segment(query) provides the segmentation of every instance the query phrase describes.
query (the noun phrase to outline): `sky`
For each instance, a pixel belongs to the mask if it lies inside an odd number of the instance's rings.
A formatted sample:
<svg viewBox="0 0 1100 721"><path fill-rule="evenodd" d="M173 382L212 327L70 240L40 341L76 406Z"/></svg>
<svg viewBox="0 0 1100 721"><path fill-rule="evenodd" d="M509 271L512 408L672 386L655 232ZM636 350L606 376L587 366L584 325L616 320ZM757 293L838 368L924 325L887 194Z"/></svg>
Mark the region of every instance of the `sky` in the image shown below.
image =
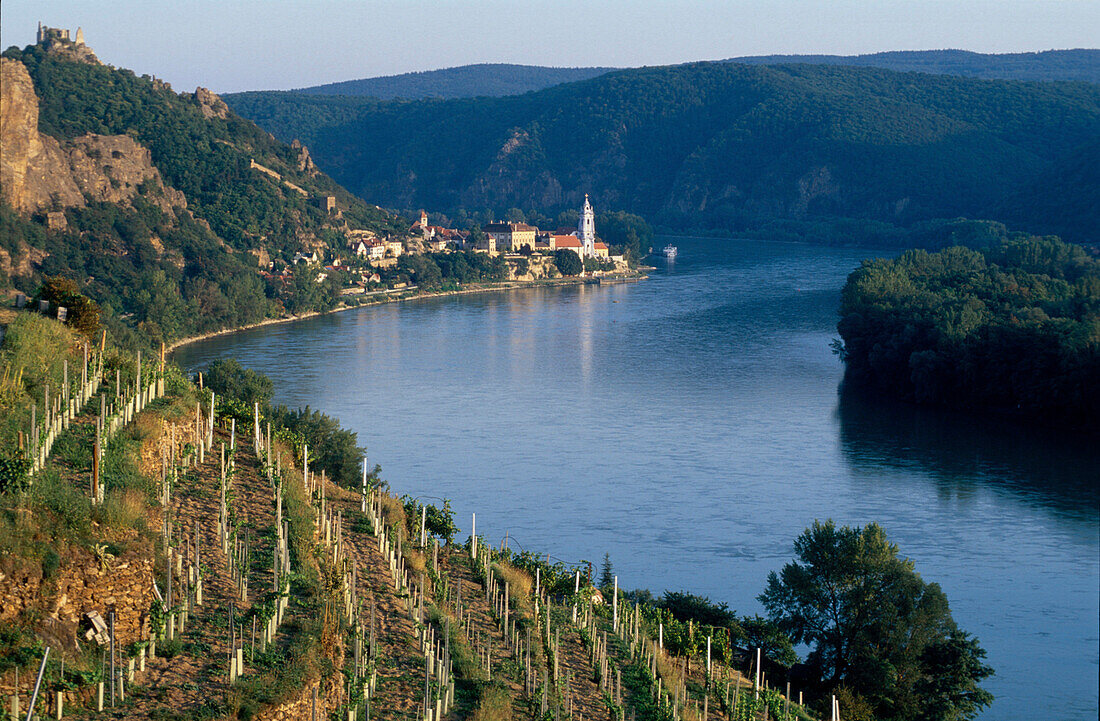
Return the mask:
<svg viewBox="0 0 1100 721"><path fill-rule="evenodd" d="M627 66L658 65L750 55L806 53L855 54L893 50L958 48L980 52L1018 52L1100 46L1100 0L481 0L120 0L97 2L70 0L4 0L0 5L0 48L33 44L38 21L52 27L83 27L86 39L101 61L167 80L180 92L201 85L217 92L304 87L329 82L484 62L563 66Z"/></svg>

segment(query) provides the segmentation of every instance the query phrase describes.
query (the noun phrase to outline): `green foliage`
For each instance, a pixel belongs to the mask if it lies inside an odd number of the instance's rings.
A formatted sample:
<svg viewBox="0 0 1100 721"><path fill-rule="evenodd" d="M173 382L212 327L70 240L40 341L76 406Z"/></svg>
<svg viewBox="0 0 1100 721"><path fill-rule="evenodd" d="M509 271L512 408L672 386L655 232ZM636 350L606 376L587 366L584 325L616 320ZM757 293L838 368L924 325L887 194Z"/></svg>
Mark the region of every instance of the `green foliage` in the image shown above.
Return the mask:
<svg viewBox="0 0 1100 721"><path fill-rule="evenodd" d="M1100 263L1079 247L1051 238L1011 239L976 251L956 246L939 252L911 251L894 260L865 261L849 278L843 291L838 329L844 345L837 347L846 362L848 379L915 402L966 408L1003 410L1095 426L1100 398Z"/></svg>
<svg viewBox="0 0 1100 721"><path fill-rule="evenodd" d="M455 536L459 530L454 521L454 513L449 500L444 498L442 508L428 503L422 504L416 499L406 495L401 498L405 511L407 522L411 526L407 529L410 538L419 538L419 527L422 510L424 511L426 529L429 534L443 539L448 545L453 543Z"/></svg>
<svg viewBox="0 0 1100 721"><path fill-rule="evenodd" d="M598 584L600 588L609 590L613 589L614 581L614 572L609 553L605 553L601 566L600 576Z"/></svg>
<svg viewBox="0 0 1100 721"><path fill-rule="evenodd" d="M286 93L235 106L275 133L285 132L285 119L293 117L295 135L309 137L314 158L350 189L383 204L458 210L475 197L483 208L537 208L553 189L564 189L555 211L579 205L581 188L593 187L597 207L613 197L615 205L669 229L730 233L767 230L777 236L802 228L822 242L849 243L847 228L872 241L922 221L963 216L1007 220L1032 232L1059 232L1071 239L1094 239L1098 219L1096 165L1078 156L1100 154L1095 129L1100 122L1100 86L1082 83L1019 83L824 65L753 66L724 63L697 63L678 66L630 69L512 97L367 103L352 112L345 97L332 99L342 112L317 115L322 97ZM1028 193L1041 196L1044 202L1032 205Z"/></svg>
<svg viewBox="0 0 1100 721"><path fill-rule="evenodd" d="M0 445L15 449L19 431L24 432L24 441L30 429L32 403L38 406L36 421L43 427L44 420L42 412L47 385L50 389L51 398L56 398L63 385L63 363L68 360L71 389L76 390L82 358L82 339L63 324L35 313L19 313L6 328L0 352Z"/></svg>
<svg viewBox="0 0 1100 721"><path fill-rule="evenodd" d="M597 234L607 244L614 254L623 253L632 265L642 258L651 246L654 234L652 228L641 216L622 211L597 213L595 220Z"/></svg>
<svg viewBox="0 0 1100 721"><path fill-rule="evenodd" d="M485 253L478 253L470 251L458 251L450 253L434 253L418 255L403 254L394 268L383 273L383 278L388 282L401 281L416 285L425 290L435 290L445 285L487 282L498 282L507 279L507 269L504 259L500 256L490 257Z"/></svg>
<svg viewBox="0 0 1100 721"><path fill-rule="evenodd" d="M319 267L306 264L300 264L293 269L290 279L283 287L279 295L285 309L291 313L298 314L316 310L328 310L335 306L338 295L338 288L334 288L332 283L326 281L318 282Z"/></svg>
<svg viewBox="0 0 1100 721"><path fill-rule="evenodd" d="M953 630L945 638L928 645L922 652L921 663L928 673L917 683L916 692L923 701L925 708L924 719L931 721L948 721L959 718L972 718L982 709L993 702L993 695L974 684L973 680L990 676L994 671L982 663L985 653L974 639L964 632Z"/></svg>
<svg viewBox="0 0 1100 721"><path fill-rule="evenodd" d="M534 578L537 570L542 585L551 595L560 596L572 596L575 585L575 574L579 571L581 575L581 585L582 589L591 584L590 565L585 562L575 565L567 565L561 562L549 562L548 557L539 555L533 552L523 551L517 554L510 553L506 549L504 558L515 567L525 571Z"/></svg>
<svg viewBox="0 0 1100 721"><path fill-rule="evenodd" d="M940 586L922 581L910 560L902 558L881 527L873 523L861 528L837 527L832 521L815 523L795 541L796 561L769 575L766 590L759 597L774 622L797 642L811 645L809 662L822 668L831 687L843 685L870 704L881 721L933 718L971 718L993 698L976 685L993 672L979 662L985 653L956 628Z"/></svg>
<svg viewBox="0 0 1100 721"><path fill-rule="evenodd" d="M592 67L580 68L548 67L493 63L468 65L443 69L331 83L302 89L298 92L311 95L346 96L367 96L380 99L409 98L450 98L515 95L563 83L587 79L608 72L611 68ZM226 96L236 101L238 96ZM261 93L249 93L254 96Z"/></svg>
<svg viewBox="0 0 1100 721"><path fill-rule="evenodd" d="M310 471L325 471L329 479L345 488L358 489L361 483L361 464L364 460L366 449L359 447L356 433L341 427L338 420L318 411L309 408L292 410L279 406L272 409L270 415L273 425L282 426L299 437L309 447ZM377 466L367 479L372 485L378 482L377 475L380 470Z"/></svg>
<svg viewBox="0 0 1100 721"><path fill-rule="evenodd" d="M227 358L214 360L203 373L204 387L214 391L217 396L225 396L241 402L251 409L253 403L258 402L263 410L269 405L273 390L273 383L266 375L242 367L236 359Z"/></svg>
<svg viewBox="0 0 1100 721"><path fill-rule="evenodd" d="M37 636L7 622L0 625L0 674L5 674L13 669L25 667L33 661L41 657L42 642Z"/></svg>
<svg viewBox="0 0 1100 721"><path fill-rule="evenodd" d="M10 495L24 492L29 486L29 473L32 463L21 450L8 448L0 451L0 495Z"/></svg>
<svg viewBox="0 0 1100 721"><path fill-rule="evenodd" d="M794 665L799 660L789 636L775 623L758 615L741 617L735 623L731 624L735 642L745 648L752 649L759 648L767 658L787 667Z"/></svg>
<svg viewBox="0 0 1100 721"><path fill-rule="evenodd" d="M44 278L43 283L34 300L48 300L53 308L61 306L66 307L68 311L67 324L86 337L92 337L98 332L100 323L100 311L98 305L92 300L81 294L75 281L61 276L53 276Z"/></svg>
<svg viewBox="0 0 1100 721"><path fill-rule="evenodd" d="M584 269L581 259L577 254L571 250L565 249L559 249L554 252L554 264L563 275L570 276L575 276L580 274Z"/></svg>
<svg viewBox="0 0 1100 721"><path fill-rule="evenodd" d="M710 602L710 599L687 592L678 592L666 591L657 606L682 622L691 621L697 624L713 626L726 626L732 623L736 617L734 613L729 610L727 604Z"/></svg>
<svg viewBox="0 0 1100 721"><path fill-rule="evenodd" d="M880 68L898 71L953 75L991 79L1030 80L1077 80L1100 83L1100 51L1089 49L1076 49L1020 53L986 54L960 50L894 51L848 56L826 55L774 55L733 58L725 62L772 65L797 63L803 64L848 65Z"/></svg>

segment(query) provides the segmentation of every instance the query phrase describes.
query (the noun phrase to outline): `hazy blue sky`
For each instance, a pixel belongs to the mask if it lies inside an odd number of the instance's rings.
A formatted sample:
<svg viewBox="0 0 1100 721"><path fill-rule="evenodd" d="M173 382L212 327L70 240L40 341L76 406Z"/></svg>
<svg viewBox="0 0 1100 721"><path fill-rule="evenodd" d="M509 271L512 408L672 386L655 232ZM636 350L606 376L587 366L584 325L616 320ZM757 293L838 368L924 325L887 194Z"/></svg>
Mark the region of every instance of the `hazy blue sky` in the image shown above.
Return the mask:
<svg viewBox="0 0 1100 721"><path fill-rule="evenodd" d="M319 83L482 62L498 62L566 66L639 66L772 53L858 54L883 50L957 48L986 52L1012 52L1097 46L1100 39L1100 0L632 0L494 0L477 2L468 0L317 0L312 2L280 0L112 0L104 3L68 0L4 0L0 6L0 46L32 44L38 20L53 27L83 27L88 43L104 62L163 77L181 91L203 85L220 92L300 87Z"/></svg>

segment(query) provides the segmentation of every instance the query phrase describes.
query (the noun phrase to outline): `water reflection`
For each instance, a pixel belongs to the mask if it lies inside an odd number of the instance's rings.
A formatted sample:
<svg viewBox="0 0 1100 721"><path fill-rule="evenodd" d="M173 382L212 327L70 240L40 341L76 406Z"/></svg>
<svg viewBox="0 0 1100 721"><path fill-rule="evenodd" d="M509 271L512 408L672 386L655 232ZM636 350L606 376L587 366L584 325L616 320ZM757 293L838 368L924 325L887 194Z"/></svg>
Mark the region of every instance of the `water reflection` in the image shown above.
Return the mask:
<svg viewBox="0 0 1100 721"><path fill-rule="evenodd" d="M978 484L1026 498L1031 503L1041 503L1064 515L1095 522L1100 514L1100 468L1095 450L1096 439L1082 437L1062 429L1038 428L997 417L975 417L875 398L846 384L840 387L837 415L844 458L854 471L869 475L878 474L884 469L910 470L917 467L935 480L942 498L966 499Z"/></svg>

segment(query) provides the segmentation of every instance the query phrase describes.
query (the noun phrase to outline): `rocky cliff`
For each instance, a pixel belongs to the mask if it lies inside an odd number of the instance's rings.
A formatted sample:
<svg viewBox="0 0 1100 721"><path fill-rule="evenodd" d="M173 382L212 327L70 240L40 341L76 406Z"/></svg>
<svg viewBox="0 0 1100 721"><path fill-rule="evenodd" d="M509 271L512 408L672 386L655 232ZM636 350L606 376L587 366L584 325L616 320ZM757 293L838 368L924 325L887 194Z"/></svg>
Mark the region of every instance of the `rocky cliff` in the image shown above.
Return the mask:
<svg viewBox="0 0 1100 721"><path fill-rule="evenodd" d="M0 133L0 190L5 201L23 214L47 213L96 201L126 204L139 193L166 212L173 207L187 207L184 195L164 183L147 149L127 135L84 135L62 144L57 140L38 131L38 101L31 78L23 64L16 60L5 58L0 60Z"/></svg>
<svg viewBox="0 0 1100 721"><path fill-rule="evenodd" d="M28 213L51 209L54 204L60 207L83 205L84 200L71 175L67 158L58 141L38 132L38 101L31 78L22 63L3 57L0 61L0 146L4 150L0 155L0 186L5 200L18 211Z"/></svg>

